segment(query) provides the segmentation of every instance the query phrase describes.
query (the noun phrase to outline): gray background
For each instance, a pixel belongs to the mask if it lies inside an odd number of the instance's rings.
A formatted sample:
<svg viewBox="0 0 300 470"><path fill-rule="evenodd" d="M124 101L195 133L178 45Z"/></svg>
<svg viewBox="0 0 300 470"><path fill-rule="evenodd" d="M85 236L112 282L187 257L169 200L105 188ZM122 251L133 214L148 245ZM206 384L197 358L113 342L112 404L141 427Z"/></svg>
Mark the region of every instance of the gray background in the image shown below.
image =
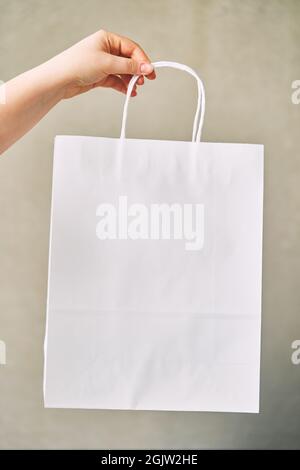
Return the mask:
<svg viewBox="0 0 300 470"><path fill-rule="evenodd" d="M291 364L291 341L300 338L300 262L300 170L299 149L300 107L291 103L291 81L300 78L300 0L117 0L113 1L93 0L0 0L0 79L7 81L15 75L40 63L85 36L102 27L131 37L144 46L152 60L173 60L185 63L198 70L205 82L207 94L207 111L203 138L207 141L261 143L265 145L265 185L261 413L257 415L200 413L44 410L42 399L43 345L44 338L53 142L55 134L118 136L124 97L113 91L97 89L90 93L60 104L33 130L0 158L0 338L7 344L7 366L0 366L0 448L7 448L273 448L300 447L300 367ZM157 82L146 84L139 96L130 105L128 136L144 138L190 139L195 102L195 85L191 78L178 71L161 70Z"/></svg>

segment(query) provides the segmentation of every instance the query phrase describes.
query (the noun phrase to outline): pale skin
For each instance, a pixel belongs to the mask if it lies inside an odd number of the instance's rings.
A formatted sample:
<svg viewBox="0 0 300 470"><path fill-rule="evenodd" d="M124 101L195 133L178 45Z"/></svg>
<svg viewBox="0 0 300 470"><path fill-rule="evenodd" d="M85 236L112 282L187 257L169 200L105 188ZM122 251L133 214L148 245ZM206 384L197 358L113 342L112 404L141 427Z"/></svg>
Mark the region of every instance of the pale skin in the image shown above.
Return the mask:
<svg viewBox="0 0 300 470"><path fill-rule="evenodd" d="M12 79L5 84L5 104L0 104L0 155L31 129L57 104L61 101L73 97L97 87L105 87L112 88L122 93L126 93L129 81L134 74L140 75L137 85L143 85L145 77L151 80L155 79L155 72L149 58L140 46L130 39L101 29L46 62ZM135 85L131 96L137 96L137 86Z"/></svg>

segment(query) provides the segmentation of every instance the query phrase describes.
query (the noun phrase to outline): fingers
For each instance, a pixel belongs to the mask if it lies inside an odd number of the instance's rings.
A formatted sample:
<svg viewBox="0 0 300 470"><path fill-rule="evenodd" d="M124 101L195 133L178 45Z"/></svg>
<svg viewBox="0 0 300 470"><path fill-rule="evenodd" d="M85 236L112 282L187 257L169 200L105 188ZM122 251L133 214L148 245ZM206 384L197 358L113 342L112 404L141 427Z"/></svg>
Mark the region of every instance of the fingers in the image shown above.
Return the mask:
<svg viewBox="0 0 300 470"><path fill-rule="evenodd" d="M101 83L101 86L115 89L115 90L125 94L127 93L128 81L127 79L114 75L110 75L106 78L105 82ZM136 86L137 85L135 85L132 91L131 96L133 97L137 95Z"/></svg>
<svg viewBox="0 0 300 470"><path fill-rule="evenodd" d="M131 58L127 58L106 53L104 58L103 56L103 68L106 73L115 74L120 74L143 75L148 73L152 73L153 69L153 65L144 63L140 64L140 63Z"/></svg>
<svg viewBox="0 0 300 470"><path fill-rule="evenodd" d="M126 89L126 94L127 92L128 86L130 81L132 77L132 75L120 75L120 79L124 82ZM132 96L136 96L137 94L137 88L138 82L139 81L135 82L131 95Z"/></svg>
<svg viewBox="0 0 300 470"><path fill-rule="evenodd" d="M114 33L107 32L107 40L109 45L110 51L119 61L115 61L115 67L121 67L121 70L112 73L133 74L139 74L147 76L148 79L156 79L155 71L151 63L150 59L141 47L137 43L126 37L120 36Z"/></svg>
<svg viewBox="0 0 300 470"><path fill-rule="evenodd" d="M124 74L126 75L121 75L122 80L123 79L127 86L128 86L128 85L130 81L133 76L134 75ZM140 76L136 82L136 85L143 85L144 83L144 77L142 76Z"/></svg>

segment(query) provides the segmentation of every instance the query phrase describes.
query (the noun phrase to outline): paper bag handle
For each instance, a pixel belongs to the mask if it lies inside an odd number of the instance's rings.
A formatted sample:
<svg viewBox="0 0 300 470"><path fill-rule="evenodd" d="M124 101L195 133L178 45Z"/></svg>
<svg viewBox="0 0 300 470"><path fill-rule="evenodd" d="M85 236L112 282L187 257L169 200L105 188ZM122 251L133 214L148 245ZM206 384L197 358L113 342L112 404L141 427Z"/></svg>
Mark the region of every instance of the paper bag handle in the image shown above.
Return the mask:
<svg viewBox="0 0 300 470"><path fill-rule="evenodd" d="M176 62L166 61L159 61L152 64L154 68L165 67L169 67L174 68L185 71L194 77L197 81L198 93L197 107L196 110L193 127L192 142L200 142L205 112L205 92L203 82L194 70L188 66ZM123 111L122 124L120 138L123 139L125 138L125 130L127 118L129 100L134 86L140 75L134 75L129 82L126 97Z"/></svg>

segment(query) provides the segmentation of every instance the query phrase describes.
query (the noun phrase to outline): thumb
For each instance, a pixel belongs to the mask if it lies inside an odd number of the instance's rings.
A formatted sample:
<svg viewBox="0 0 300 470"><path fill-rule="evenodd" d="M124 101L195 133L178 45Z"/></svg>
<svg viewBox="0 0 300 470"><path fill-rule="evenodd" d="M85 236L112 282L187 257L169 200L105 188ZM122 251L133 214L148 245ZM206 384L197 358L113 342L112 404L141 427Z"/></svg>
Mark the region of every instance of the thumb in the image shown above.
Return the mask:
<svg viewBox="0 0 300 470"><path fill-rule="evenodd" d="M126 58L114 55L110 55L110 58L106 72L110 74L114 74L147 75L153 72L154 68L152 64L147 62L138 62L131 58Z"/></svg>

